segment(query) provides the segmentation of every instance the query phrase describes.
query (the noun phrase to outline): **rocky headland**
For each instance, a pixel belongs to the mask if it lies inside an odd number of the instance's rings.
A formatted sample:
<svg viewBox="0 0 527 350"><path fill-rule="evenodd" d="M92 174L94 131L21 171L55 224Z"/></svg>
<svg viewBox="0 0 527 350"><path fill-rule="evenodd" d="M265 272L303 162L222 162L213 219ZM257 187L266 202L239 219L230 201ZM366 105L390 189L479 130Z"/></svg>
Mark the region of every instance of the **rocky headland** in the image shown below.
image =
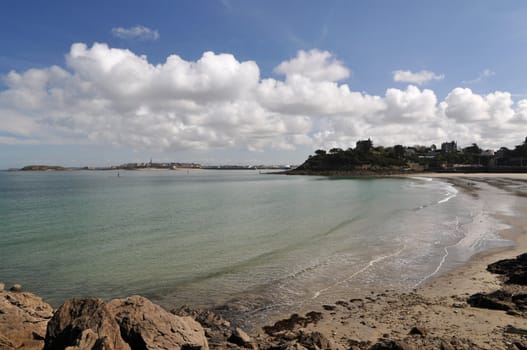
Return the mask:
<svg viewBox="0 0 527 350"><path fill-rule="evenodd" d="M75 298L66 300L56 311L38 296L24 291L19 284L7 290L0 283L0 350L27 349L100 349L113 350L164 349L204 350L213 349L323 350L356 349L527 349L527 253L516 258L501 260L488 265L487 271L480 271L469 278L465 275L456 275L468 282L466 286L452 278L447 280L457 285L441 290L434 283L416 292L404 293L388 290L381 292L368 292L363 297L337 301L302 315L296 314L263 327L254 334L248 334L212 311L195 309L185 306L169 311L138 295L107 301L96 298ZM475 288L484 289L475 293L466 293Z"/></svg>

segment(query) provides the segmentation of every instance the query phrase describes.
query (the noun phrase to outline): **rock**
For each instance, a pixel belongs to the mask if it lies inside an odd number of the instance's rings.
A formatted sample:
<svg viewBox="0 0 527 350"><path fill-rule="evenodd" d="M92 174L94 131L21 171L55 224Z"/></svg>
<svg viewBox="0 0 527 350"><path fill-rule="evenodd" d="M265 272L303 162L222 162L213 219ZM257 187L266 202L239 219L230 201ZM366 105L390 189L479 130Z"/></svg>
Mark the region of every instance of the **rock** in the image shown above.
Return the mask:
<svg viewBox="0 0 527 350"><path fill-rule="evenodd" d="M51 306L43 301L40 297L28 292L15 292L0 290L0 349L5 350L19 349L20 348L31 350L42 349L44 342L43 340L46 333L46 324L53 314L53 310Z"/></svg>
<svg viewBox="0 0 527 350"><path fill-rule="evenodd" d="M326 304L322 306L324 310L329 311L334 311L336 309L336 305Z"/></svg>
<svg viewBox="0 0 527 350"><path fill-rule="evenodd" d="M420 327L415 326L409 331L409 335L414 335L425 336L427 332L426 333L425 329Z"/></svg>
<svg viewBox="0 0 527 350"><path fill-rule="evenodd" d="M251 337L241 329L240 328L236 328L234 332L232 334L228 339L228 341L234 344L247 348L252 348L256 349L256 346Z"/></svg>
<svg viewBox="0 0 527 350"><path fill-rule="evenodd" d="M514 348L512 349L523 350L527 350L527 346L519 342L514 342L513 344Z"/></svg>
<svg viewBox="0 0 527 350"><path fill-rule="evenodd" d="M172 314L145 298L137 295L121 299L116 299L111 301L107 304L108 308L115 318L120 327L122 337L130 346L132 350L139 349L177 349L208 350L209 348L203 329L200 324L190 317L182 317Z"/></svg>
<svg viewBox="0 0 527 350"><path fill-rule="evenodd" d="M300 316L297 314L292 314L288 319L284 319L277 321L274 325L270 326L264 326L263 329L268 335L273 336L286 331L291 331L298 327L305 327L312 323L316 325L318 321L322 320L322 314L319 312L311 311L306 314L305 317Z"/></svg>
<svg viewBox="0 0 527 350"><path fill-rule="evenodd" d="M467 301L470 305L474 307L490 309L507 311L511 309L511 306L506 303L507 299L508 299L512 296L500 290L489 294L477 293L470 296Z"/></svg>
<svg viewBox="0 0 527 350"><path fill-rule="evenodd" d="M194 309L187 306L183 306L177 309L171 310L171 313L177 316L190 316L204 328L209 347L217 349L223 349L228 348L228 339L232 333L231 325L229 321L225 320L222 316L217 314L210 310Z"/></svg>
<svg viewBox="0 0 527 350"><path fill-rule="evenodd" d="M382 340L370 347L369 350L413 350L413 347L403 342L394 340L386 339L382 339Z"/></svg>
<svg viewBox="0 0 527 350"><path fill-rule="evenodd" d="M330 340L321 333L314 331L316 332L307 333L301 332L298 338L298 342L302 345L309 350L330 350L334 348Z"/></svg>
<svg viewBox="0 0 527 350"><path fill-rule="evenodd" d="M171 313L178 316L190 316L203 326L203 327L215 329L227 329L231 327L230 321L225 320L222 316L217 314L210 310L194 309L188 306L183 306L177 309L171 310Z"/></svg>
<svg viewBox="0 0 527 350"><path fill-rule="evenodd" d="M439 349L442 350L454 350L453 346L447 342L442 340L440 343L440 345Z"/></svg>
<svg viewBox="0 0 527 350"><path fill-rule="evenodd" d="M52 319L48 323L44 350L64 349L95 350L130 350L130 347L125 343L121 337L119 326L103 300L94 298L75 298L66 301L55 313Z"/></svg>
<svg viewBox="0 0 527 350"><path fill-rule="evenodd" d="M505 333L514 334L518 334L523 336L527 336L527 329L524 329L516 327L511 325L507 325L504 330Z"/></svg>
<svg viewBox="0 0 527 350"><path fill-rule="evenodd" d="M527 253L525 253L520 255L513 259L504 259L488 265L487 270L493 273L500 274L507 276L506 283L518 284L523 285L527 285Z"/></svg>
<svg viewBox="0 0 527 350"><path fill-rule="evenodd" d="M5 288L5 284L4 283L0 283L0 293L2 290L3 292Z"/></svg>
<svg viewBox="0 0 527 350"><path fill-rule="evenodd" d="M14 284L10 289L11 292L22 292L22 287L23 289L22 285L18 284Z"/></svg>
<svg viewBox="0 0 527 350"><path fill-rule="evenodd" d="M349 303L345 301L341 300L340 300L335 303L335 304L346 308L349 307Z"/></svg>
<svg viewBox="0 0 527 350"><path fill-rule="evenodd" d="M511 299L512 301L518 309L523 310L527 310L527 294L523 293L519 294L512 295Z"/></svg>

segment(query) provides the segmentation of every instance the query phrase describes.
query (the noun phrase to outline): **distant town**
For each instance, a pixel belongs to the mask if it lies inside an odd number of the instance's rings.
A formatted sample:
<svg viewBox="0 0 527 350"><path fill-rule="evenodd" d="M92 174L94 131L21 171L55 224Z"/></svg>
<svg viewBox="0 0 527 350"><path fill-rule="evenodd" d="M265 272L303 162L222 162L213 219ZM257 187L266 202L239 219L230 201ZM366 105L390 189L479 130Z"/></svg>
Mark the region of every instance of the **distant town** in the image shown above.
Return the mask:
<svg viewBox="0 0 527 350"><path fill-rule="evenodd" d="M482 149L475 143L467 147L460 148L455 141L444 142L438 147L433 144L429 146L414 145L410 146L397 145L388 147L374 145L371 139L357 141L356 147L345 150L338 148L333 148L328 151L319 149L300 166L290 165L202 165L198 163L174 162L156 162L130 163L105 167L67 167L47 165L30 165L17 169L8 169L16 171L109 170L153 170L162 169L166 170L199 169L232 170L284 170L288 173L322 173L327 171L348 172L363 172L396 173L429 171L438 172L527 172L527 137L524 142L511 149L503 146L497 150L487 149Z"/></svg>
<svg viewBox="0 0 527 350"><path fill-rule="evenodd" d="M435 145L427 146L413 146L409 147L398 145L389 147L381 146L375 146L371 139L357 141L355 148L346 149L334 148L328 151L320 149L308 158L303 164L288 172L289 174L352 175L378 175L425 172L527 172L527 139L521 144L516 146L512 149L502 147L497 150L487 149L481 149L476 143L464 148L458 148L456 141L444 142L439 148Z"/></svg>
<svg viewBox="0 0 527 350"><path fill-rule="evenodd" d="M78 170L97 170L101 171L116 170L173 170L204 169L227 170L287 170L292 168L295 166L287 165L202 165L198 163L170 162L153 162L151 159L149 162L139 163L128 163L104 167L93 167L89 166L81 167L67 167L51 165L28 165L21 168L13 168L8 170L13 171L55 171Z"/></svg>

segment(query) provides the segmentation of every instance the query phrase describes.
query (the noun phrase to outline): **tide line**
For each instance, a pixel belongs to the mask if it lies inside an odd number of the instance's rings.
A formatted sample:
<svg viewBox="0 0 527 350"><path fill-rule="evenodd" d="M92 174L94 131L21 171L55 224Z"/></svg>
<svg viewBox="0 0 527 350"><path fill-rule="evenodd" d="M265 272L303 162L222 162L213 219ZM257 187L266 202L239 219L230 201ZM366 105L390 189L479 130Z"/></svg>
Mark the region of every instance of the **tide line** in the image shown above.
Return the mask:
<svg viewBox="0 0 527 350"><path fill-rule="evenodd" d="M448 249L449 248L454 246L458 244L460 242L459 241L454 244L449 246L446 246L443 248L445 253L439 263L435 270L431 273L423 278L418 283L414 285L413 289L417 288L420 285L424 282L438 273L444 264L449 254ZM459 218L460 217L456 216L456 226L455 230L459 232L460 230L460 225Z"/></svg>
<svg viewBox="0 0 527 350"><path fill-rule="evenodd" d="M371 267L377 263L381 261L398 255L402 252L404 248L394 253L376 258L372 260L365 266L351 275L344 279L335 283L332 285L322 289L321 289L313 294L315 295L311 299L315 299L317 298L323 293L330 289L335 287L352 279L358 275L364 272Z"/></svg>
<svg viewBox="0 0 527 350"><path fill-rule="evenodd" d="M430 274L426 276L416 284L414 285L413 289L417 288L418 286L436 274L437 274L445 262L449 254L448 249L451 246L444 247L444 249L445 253L442 258L435 270Z"/></svg>

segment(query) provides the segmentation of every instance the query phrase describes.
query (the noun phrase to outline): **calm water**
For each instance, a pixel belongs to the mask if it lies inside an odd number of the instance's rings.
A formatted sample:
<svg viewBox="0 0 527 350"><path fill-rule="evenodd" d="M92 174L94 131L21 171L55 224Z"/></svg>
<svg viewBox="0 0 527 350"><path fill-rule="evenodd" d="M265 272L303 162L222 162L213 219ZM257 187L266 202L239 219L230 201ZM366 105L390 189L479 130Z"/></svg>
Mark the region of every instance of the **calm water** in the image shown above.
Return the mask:
<svg viewBox="0 0 527 350"><path fill-rule="evenodd" d="M229 304L232 309L245 311L243 317L272 314L314 303L332 301L345 293L366 288L388 288L409 289L452 266L465 261L474 253L494 246L511 244L498 238L495 233L500 226L480 201L458 192L447 183L425 179L333 179L321 177L293 177L260 174L252 171L142 171L120 172L79 172L0 172L0 280L9 284L19 282L57 306L66 298L76 296L118 297L135 293L145 295L168 307L183 304L202 306Z"/></svg>

